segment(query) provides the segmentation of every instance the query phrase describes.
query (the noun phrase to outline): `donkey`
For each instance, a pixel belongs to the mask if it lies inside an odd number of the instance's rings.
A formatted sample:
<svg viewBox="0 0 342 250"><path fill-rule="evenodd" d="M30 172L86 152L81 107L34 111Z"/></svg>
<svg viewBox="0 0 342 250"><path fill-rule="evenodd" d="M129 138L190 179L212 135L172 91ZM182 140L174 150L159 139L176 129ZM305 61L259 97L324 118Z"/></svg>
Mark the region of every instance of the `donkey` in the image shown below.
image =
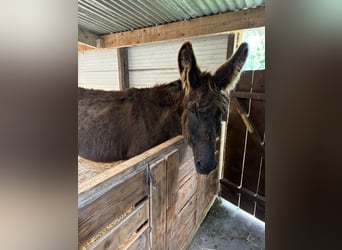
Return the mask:
<svg viewBox="0 0 342 250"><path fill-rule="evenodd" d="M202 72L196 63L196 59L190 42L185 42L180 48L178 56L178 64L180 79L170 83L142 89L131 88L123 91L107 91L79 88L78 93L78 153L81 157L98 162L109 162L128 159L175 136L183 134L185 140L193 151L195 167L199 174L207 175L216 168L217 164L215 153L216 139L220 132L220 125L222 114L226 112L228 99L227 93L234 88L247 57L248 47L247 43L242 43L234 55L218 68L214 74L207 72Z"/></svg>

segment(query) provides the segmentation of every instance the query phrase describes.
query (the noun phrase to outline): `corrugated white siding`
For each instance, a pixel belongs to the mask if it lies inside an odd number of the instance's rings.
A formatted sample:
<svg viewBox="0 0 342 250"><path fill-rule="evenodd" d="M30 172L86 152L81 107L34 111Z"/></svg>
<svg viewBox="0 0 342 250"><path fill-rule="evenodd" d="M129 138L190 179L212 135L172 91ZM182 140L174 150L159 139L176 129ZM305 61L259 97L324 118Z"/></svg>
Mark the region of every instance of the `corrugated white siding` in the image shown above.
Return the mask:
<svg viewBox="0 0 342 250"><path fill-rule="evenodd" d="M128 51L129 71L130 87L149 87L159 83L167 83L179 79L177 60L178 52L184 40L178 40L153 44L130 47ZM201 70L215 71L219 66L225 62L227 49L228 35L219 35L215 36L187 39L192 42L198 65L200 66Z"/></svg>
<svg viewBox="0 0 342 250"><path fill-rule="evenodd" d="M178 52L182 44L185 40L182 39L178 40L152 44L129 47L128 50L129 74L130 87L151 87L157 84L170 82L179 79L179 75L177 61ZM101 50L93 50L83 51L78 53L78 85L84 87L89 88L109 90L119 90L118 68L117 59L117 49L103 49ZM211 36L198 38L188 39L192 42L194 51L201 70L207 70L213 72L221 65L225 62L227 49L228 35Z"/></svg>
<svg viewBox="0 0 342 250"><path fill-rule="evenodd" d="M119 90L118 68L117 57L117 49L102 49L100 50L91 50L83 51L78 53L78 85L82 87L89 88L109 90Z"/></svg>

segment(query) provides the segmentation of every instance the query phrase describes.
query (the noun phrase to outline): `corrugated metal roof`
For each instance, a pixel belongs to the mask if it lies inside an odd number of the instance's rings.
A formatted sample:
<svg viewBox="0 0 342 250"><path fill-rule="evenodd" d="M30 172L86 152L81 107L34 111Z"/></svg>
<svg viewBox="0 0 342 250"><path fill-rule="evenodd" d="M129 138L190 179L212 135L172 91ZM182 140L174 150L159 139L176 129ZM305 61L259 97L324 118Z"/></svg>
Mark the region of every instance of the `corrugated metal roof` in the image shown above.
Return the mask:
<svg viewBox="0 0 342 250"><path fill-rule="evenodd" d="M78 24L83 27L99 35L121 32L164 24L184 20L188 20L193 18L234 11L262 6L265 4L265 0L172 0L174 1L166 0L78 0Z"/></svg>

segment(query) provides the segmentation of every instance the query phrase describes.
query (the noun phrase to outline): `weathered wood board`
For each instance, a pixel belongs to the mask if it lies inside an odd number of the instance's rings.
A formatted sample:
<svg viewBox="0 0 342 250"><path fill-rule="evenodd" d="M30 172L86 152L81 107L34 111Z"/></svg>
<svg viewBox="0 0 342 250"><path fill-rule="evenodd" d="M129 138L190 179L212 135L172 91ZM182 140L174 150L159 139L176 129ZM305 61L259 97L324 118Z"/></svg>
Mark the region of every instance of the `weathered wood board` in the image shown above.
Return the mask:
<svg viewBox="0 0 342 250"><path fill-rule="evenodd" d="M206 215L211 206L218 191L218 170L213 171L208 177L197 174L193 161L192 151L185 143L182 136L177 136L137 156L126 161L105 169L79 184L78 210L79 214L78 222L79 226L79 249L186 249Z"/></svg>

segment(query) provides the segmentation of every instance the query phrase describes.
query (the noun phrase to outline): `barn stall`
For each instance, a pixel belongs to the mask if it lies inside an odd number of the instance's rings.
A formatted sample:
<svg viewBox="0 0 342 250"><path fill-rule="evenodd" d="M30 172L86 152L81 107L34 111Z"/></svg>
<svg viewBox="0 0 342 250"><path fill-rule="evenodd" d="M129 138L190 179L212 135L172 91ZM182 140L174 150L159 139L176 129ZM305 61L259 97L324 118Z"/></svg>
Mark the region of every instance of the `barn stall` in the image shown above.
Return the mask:
<svg viewBox="0 0 342 250"><path fill-rule="evenodd" d="M207 177L196 173L191 150L184 142L182 136L175 137L141 154L126 161L106 164L92 162L79 157L79 186L78 199L79 249L186 249L206 216L216 197L220 195L263 220L265 203L264 194L264 135L262 124L263 114L264 70L244 72L229 107L230 111L225 118L228 123L227 145L224 139L218 140L216 153L221 166ZM242 41L244 31L264 26L264 13L265 9L263 1L245 2L235 1L235 5L230 1L186 1L182 2L140 1L135 3L116 1L110 3L95 1L79 1L79 86L107 90L120 90L131 87L150 87L158 83L164 83L178 79L177 52L184 40L191 40L200 69L214 70L230 56ZM253 80L259 83L253 85Z"/></svg>

